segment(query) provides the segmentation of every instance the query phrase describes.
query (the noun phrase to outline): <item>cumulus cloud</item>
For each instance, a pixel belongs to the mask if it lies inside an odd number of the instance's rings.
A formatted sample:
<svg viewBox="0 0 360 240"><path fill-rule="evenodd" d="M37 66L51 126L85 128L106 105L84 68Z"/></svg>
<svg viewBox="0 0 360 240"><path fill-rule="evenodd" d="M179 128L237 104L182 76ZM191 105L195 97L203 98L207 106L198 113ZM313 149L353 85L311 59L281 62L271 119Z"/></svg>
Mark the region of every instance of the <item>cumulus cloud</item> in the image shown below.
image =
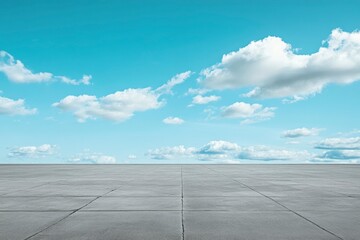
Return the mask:
<svg viewBox="0 0 360 240"><path fill-rule="evenodd" d="M265 146L250 146L246 147L230 142L219 140L217 141L212 141L200 148L179 146L160 148L148 151L147 155L154 159L164 160L175 159L188 159L206 161L216 161L224 163L237 163L244 160L265 161L294 161L303 162L308 161L314 156L306 151L294 151L283 149L276 149Z"/></svg>
<svg viewBox="0 0 360 240"><path fill-rule="evenodd" d="M0 72L3 72L10 81L17 83L31 83L48 82L54 80L60 80L60 81L68 84L77 85L83 84L88 85L90 84L91 76L89 75L84 75L82 79L78 80L71 79L65 76L56 76L52 73L46 72L33 73L30 69L26 68L24 64L19 60L17 60L10 54L5 51L0 51Z"/></svg>
<svg viewBox="0 0 360 240"><path fill-rule="evenodd" d="M133 154L129 154L131 155L128 155L128 159L136 159L137 157L137 156Z"/></svg>
<svg viewBox="0 0 360 240"><path fill-rule="evenodd" d="M214 89L220 89L243 88L254 87L247 95L249 97L272 98L294 97L294 99L301 99L307 96L318 93L327 85L332 83L343 84L348 84L360 80L360 32L356 31L352 32L346 32L339 29L334 29L327 40L323 42L323 46L320 47L318 51L312 54L298 54L296 50L289 44L278 37L269 36L262 40L252 42L248 45L236 51L224 55L221 62L202 71L199 81L207 88Z"/></svg>
<svg viewBox="0 0 360 240"><path fill-rule="evenodd" d="M207 104L211 102L215 102L221 99L221 97L219 96L214 95L206 96L196 95L192 100L192 104L196 104L201 105Z"/></svg>
<svg viewBox="0 0 360 240"><path fill-rule="evenodd" d="M328 138L321 141L316 144L315 148L320 149L339 150L360 150L360 137L351 137L349 138Z"/></svg>
<svg viewBox="0 0 360 240"><path fill-rule="evenodd" d="M101 118L118 122L124 121L132 117L135 112L141 112L159 108L165 104L165 102L159 98L164 94L171 93L171 89L178 84L180 84L190 72L185 72L176 76L156 90L152 90L150 87L134 89L131 88L101 97L97 97L93 95L82 95L76 96L70 95L53 104L53 106L61 109L64 111L68 111L73 113L79 122L84 122L88 119L94 119Z"/></svg>
<svg viewBox="0 0 360 240"><path fill-rule="evenodd" d="M229 106L223 107L222 110L222 116L226 118L237 118L246 119L241 122L244 124L257 122L270 119L274 116L274 110L277 108L271 107L264 107L260 104L251 104L243 102L235 102Z"/></svg>
<svg viewBox="0 0 360 240"><path fill-rule="evenodd" d="M29 146L17 147L10 149L10 152L8 153L8 157L13 158L38 158L50 156L56 153L56 146L54 145L46 144L42 144L44 145L36 146Z"/></svg>
<svg viewBox="0 0 360 240"><path fill-rule="evenodd" d="M318 135L321 130L322 129L314 128L297 128L295 129L287 130L282 133L282 136L286 138L294 138L310 136L314 136Z"/></svg>
<svg viewBox="0 0 360 240"><path fill-rule="evenodd" d="M25 101L22 99L14 100L9 98L1 97L0 95L0 115L31 115L36 113L38 109L34 108L30 109L25 107Z"/></svg>
<svg viewBox="0 0 360 240"><path fill-rule="evenodd" d="M168 117L164 119L163 118L163 123L167 124L178 125L183 124L184 122L184 120L180 118L176 117Z"/></svg>
<svg viewBox="0 0 360 240"><path fill-rule="evenodd" d="M155 94L150 88L145 88L141 89L127 89L123 91L118 91L113 94L110 94L99 98L95 96L88 95L72 96L68 96L58 102L52 105L66 111L73 112L79 122L83 122L89 119L103 118L109 120L120 122L124 121L132 117L135 112L140 112L161 107L165 103L159 100L159 95Z"/></svg>
<svg viewBox="0 0 360 240"><path fill-rule="evenodd" d="M83 164L81 163L87 164L85 163L96 164L116 164L116 158L112 156L106 155L99 153L94 153L87 151L84 152L79 154L78 154L69 159L69 162L74 163L78 163Z"/></svg>

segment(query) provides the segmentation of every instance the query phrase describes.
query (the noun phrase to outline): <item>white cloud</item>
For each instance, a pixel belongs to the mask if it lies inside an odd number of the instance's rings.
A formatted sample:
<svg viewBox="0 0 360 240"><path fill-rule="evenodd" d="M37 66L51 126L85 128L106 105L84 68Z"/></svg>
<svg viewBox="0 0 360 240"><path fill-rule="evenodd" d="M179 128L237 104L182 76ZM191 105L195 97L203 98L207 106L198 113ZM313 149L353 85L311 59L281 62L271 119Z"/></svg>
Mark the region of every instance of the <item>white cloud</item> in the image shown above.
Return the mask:
<svg viewBox="0 0 360 240"><path fill-rule="evenodd" d="M131 155L128 155L128 159L136 159L137 157L137 156L133 154L129 154Z"/></svg>
<svg viewBox="0 0 360 240"><path fill-rule="evenodd" d="M173 77L165 84L156 89L156 92L159 94L172 94L172 88L177 85L183 83L186 79L190 77L192 73L191 71L187 71L176 75Z"/></svg>
<svg viewBox="0 0 360 240"><path fill-rule="evenodd" d="M120 122L124 121L132 117L135 112L140 112L152 109L156 109L162 106L163 102L159 100L159 95L155 94L150 88L145 88L141 89L127 89L123 91L119 91L100 98L88 95L72 96L68 96L58 102L52 105L66 111L73 112L79 122L83 122L89 119L103 118L109 120Z"/></svg>
<svg viewBox="0 0 360 240"><path fill-rule="evenodd" d="M273 117L274 115L274 110L277 108L271 107L264 107L260 104L251 104L243 102L235 102L235 103L229 106L225 107L222 108L222 116L228 118L239 118L246 119L242 121L243 124L252 123L260 121L267 120Z"/></svg>
<svg viewBox="0 0 360 240"><path fill-rule="evenodd" d="M315 148L321 149L340 150L360 150L360 137L352 137L350 138L328 138L323 140L316 144Z"/></svg>
<svg viewBox="0 0 360 240"><path fill-rule="evenodd" d="M210 91L212 90L200 88L189 88L186 94L184 95L201 95L205 94Z"/></svg>
<svg viewBox="0 0 360 240"><path fill-rule="evenodd" d="M218 141L211 141L199 149L198 153L201 154L222 154L230 152L236 152L240 151L241 147L235 143L233 143L221 140L216 140Z"/></svg>
<svg viewBox="0 0 360 240"><path fill-rule="evenodd" d="M14 100L9 98L1 97L0 98L0 115L28 115L35 114L37 111L37 109L33 108L34 109L29 109L25 107L25 101L22 99Z"/></svg>
<svg viewBox="0 0 360 240"><path fill-rule="evenodd" d="M82 95L76 96L70 95L53 104L54 107L57 107L65 111L73 112L73 113L80 123L90 119L94 119L101 118L118 122L124 121L132 117L135 112L141 112L159 108L165 104L165 102L159 99L162 95L171 93L171 88L183 82L191 72L189 71L177 75L156 90L152 90L150 87L146 88L133 89L131 88L101 97L97 97L92 95Z"/></svg>
<svg viewBox="0 0 360 240"><path fill-rule="evenodd" d="M86 85L90 85L90 80L91 82L92 76L90 75L82 75L84 76L80 79L79 80L71 79L65 76L57 76L55 77L59 79L63 82L71 85L78 85L82 84Z"/></svg>
<svg viewBox="0 0 360 240"><path fill-rule="evenodd" d="M306 128L302 127L304 128L298 128L284 131L282 134L283 137L288 138L294 138L310 136L314 136L318 135L321 130L322 129L314 128Z"/></svg>
<svg viewBox="0 0 360 240"><path fill-rule="evenodd" d="M221 98L222 97L213 95L207 96L195 95L197 96L193 97L192 102L194 104L202 105L207 104L211 102L215 102L221 99Z"/></svg>
<svg viewBox="0 0 360 240"><path fill-rule="evenodd" d="M191 147L187 148L181 145L180 146L160 148L148 151L147 155L154 159L170 160L173 159L182 159L206 161L215 161L225 163L239 163L242 161L278 161L305 162L312 159L313 155L305 151L294 151L283 149L277 149L264 146L254 146L244 147L235 143L219 140L217 141L212 141L200 148Z"/></svg>
<svg viewBox="0 0 360 240"><path fill-rule="evenodd" d="M106 155L99 153L93 153L86 151L85 152L78 154L69 159L69 162L74 163L80 163L101 164L116 164L116 158L112 156Z"/></svg>
<svg viewBox="0 0 360 240"><path fill-rule="evenodd" d="M180 146L168 147L161 148L149 150L147 154L145 155L151 156L149 157L153 159L164 160L172 159L176 158L177 159L186 157L191 158L197 149L191 147L189 148L184 147L186 146L180 145Z"/></svg>
<svg viewBox="0 0 360 240"><path fill-rule="evenodd" d="M254 160L269 161L276 160L289 161L287 160L294 161L307 161L312 158L312 155L306 151L293 151L282 149L276 149L270 148L266 146L252 146L248 147L242 148L241 152L238 154L237 158L242 159Z"/></svg>
<svg viewBox="0 0 360 240"><path fill-rule="evenodd" d="M356 159L360 160L360 150L329 150L331 151L326 151L317 157L321 159L336 160L347 160Z"/></svg>
<svg viewBox="0 0 360 240"><path fill-rule="evenodd" d="M3 72L10 81L17 83L32 83L47 82L58 79L60 81L68 84L77 85L83 84L88 85L90 84L91 76L89 75L84 75L82 79L78 80L71 79L65 76L54 76L54 74L48 72L44 72L34 73L29 69L25 67L25 66L20 60L16 60L13 56L5 51L0 51L0 72Z"/></svg>
<svg viewBox="0 0 360 240"><path fill-rule="evenodd" d="M49 156L55 154L56 149L56 145L44 144L43 145L37 146L28 146L18 147L12 148L8 154L8 157L13 158L39 158Z"/></svg>
<svg viewBox="0 0 360 240"><path fill-rule="evenodd" d="M348 84L360 80L360 32L356 31L352 32L345 32L340 29L335 29L319 50L313 54L303 55L298 54L289 44L284 42L281 38L271 36L259 41L254 41L237 51L224 55L220 63L203 70L199 80L206 88L215 89L225 89L254 87L254 89L246 95L250 97L272 98L293 97L298 100L310 95L318 93L327 85L331 83Z"/></svg>
<svg viewBox="0 0 360 240"><path fill-rule="evenodd" d="M183 124L184 122L184 120L180 118L176 117L168 117L164 119L163 118L163 123L167 124L178 125Z"/></svg>

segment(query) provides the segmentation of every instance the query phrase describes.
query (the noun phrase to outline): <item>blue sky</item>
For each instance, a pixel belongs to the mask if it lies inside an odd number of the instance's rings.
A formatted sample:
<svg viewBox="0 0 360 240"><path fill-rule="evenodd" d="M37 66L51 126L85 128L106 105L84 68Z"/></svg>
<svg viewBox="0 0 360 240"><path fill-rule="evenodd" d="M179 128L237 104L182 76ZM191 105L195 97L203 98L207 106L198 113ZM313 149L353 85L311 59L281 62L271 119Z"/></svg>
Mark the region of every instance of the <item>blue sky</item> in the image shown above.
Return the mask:
<svg viewBox="0 0 360 240"><path fill-rule="evenodd" d="M300 163L360 163L359 95L360 85L360 43L358 1L166 1L39 1L28 3L21 1L2 2L0 21L0 163Z"/></svg>

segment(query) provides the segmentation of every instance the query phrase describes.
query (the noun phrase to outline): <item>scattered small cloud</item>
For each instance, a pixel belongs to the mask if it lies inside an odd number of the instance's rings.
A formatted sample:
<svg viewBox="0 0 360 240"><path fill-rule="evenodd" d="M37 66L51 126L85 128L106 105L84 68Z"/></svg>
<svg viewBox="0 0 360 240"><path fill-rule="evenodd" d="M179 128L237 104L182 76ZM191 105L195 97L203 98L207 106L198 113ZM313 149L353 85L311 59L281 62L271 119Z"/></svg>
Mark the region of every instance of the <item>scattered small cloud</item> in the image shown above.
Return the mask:
<svg viewBox="0 0 360 240"><path fill-rule="evenodd" d="M128 155L128 159L136 159L137 157L137 156L133 154L129 154L131 155Z"/></svg>
<svg viewBox="0 0 360 240"><path fill-rule="evenodd" d="M177 159L186 157L188 158L192 156L196 150L196 149L191 147L189 148L184 147L186 146L181 145L180 146L168 147L153 149L149 150L146 155L153 159L162 160Z"/></svg>
<svg viewBox="0 0 360 240"><path fill-rule="evenodd" d="M334 29L318 51L312 54L300 54L289 44L285 42L279 37L270 36L258 41L254 41L237 51L232 52L223 56L221 62L201 71L199 81L205 88L212 89L217 89L254 88L247 95L248 97L269 98L285 98L290 97L289 102L299 101L310 95L318 94L325 86L331 84L350 84L360 79L360 31L348 32L343 31L340 29Z"/></svg>
<svg viewBox="0 0 360 240"><path fill-rule="evenodd" d="M196 95L192 100L192 104L202 105L207 104L211 102L215 102L220 100L222 98L219 96L214 95L206 96Z"/></svg>
<svg viewBox="0 0 360 240"><path fill-rule="evenodd" d="M321 130L322 129L316 128L308 128L302 127L304 128L298 128L284 131L282 134L283 137L288 138L297 138L301 137L314 136L318 135Z"/></svg>
<svg viewBox="0 0 360 240"><path fill-rule="evenodd" d="M15 100L9 98L3 97L0 96L0 115L30 115L35 114L37 113L37 109L35 108L30 109L25 107L25 100L21 99Z"/></svg>
<svg viewBox="0 0 360 240"><path fill-rule="evenodd" d="M191 71L188 71L178 74L173 77L165 84L156 89L156 92L159 94L172 94L172 89L173 87L182 83L188 78L191 76L192 72Z"/></svg>
<svg viewBox="0 0 360 240"><path fill-rule="evenodd" d="M55 154L56 150L56 145L44 144L43 145L37 146L29 146L17 147L11 148L9 154L8 152L8 157L11 158L40 158L50 156Z"/></svg>
<svg viewBox="0 0 360 240"><path fill-rule="evenodd" d="M338 150L360 150L360 137L351 137L349 138L327 138L319 142L315 145L315 148L319 149Z"/></svg>
<svg viewBox="0 0 360 240"><path fill-rule="evenodd" d="M183 124L184 122L184 120L180 118L176 117L168 117L164 119L163 118L163 123L167 124L178 125Z"/></svg>
<svg viewBox="0 0 360 240"><path fill-rule="evenodd" d="M76 96L70 95L55 103L52 106L56 107L64 111L68 111L73 113L79 122L84 122L89 119L103 118L104 119L118 122L122 122L131 118L135 112L142 112L160 108L165 104L165 100L160 100L161 95L171 93L171 89L175 86L183 82L192 72L188 71L177 75L156 90L152 90L150 87L133 89L131 88L116 92L102 97L98 97L93 95L82 95Z"/></svg>
<svg viewBox="0 0 360 240"><path fill-rule="evenodd" d="M99 153L95 153L88 151L83 151L85 152L76 155L70 158L68 162L72 163L85 164L115 164L117 163L116 158L112 156L106 155Z"/></svg>
<svg viewBox="0 0 360 240"><path fill-rule="evenodd" d="M274 115L274 112L276 108L272 107L264 107L260 104L251 104L243 102L237 102L222 108L222 116L226 118L236 118L245 119L240 123L245 124L253 123L257 122L271 119Z"/></svg>
<svg viewBox="0 0 360 240"><path fill-rule="evenodd" d="M173 147L160 148L148 151L147 155L151 158L160 160L183 159L205 161L214 161L224 163L241 163L241 161L279 161L302 162L308 161L312 159L313 155L306 151L295 151L284 149L273 148L266 146L241 146L235 143L220 140L212 141L199 148L191 147L186 147L182 145Z"/></svg>
<svg viewBox="0 0 360 240"><path fill-rule="evenodd" d="M59 80L62 82L73 85L81 85L79 84L90 85L91 75L84 75L82 79L78 80L71 79L65 76L56 76L53 74L48 72L44 72L34 73L23 64L20 60L16 60L13 56L5 51L0 51L0 72L3 72L10 81L17 83L36 83L54 81Z"/></svg>

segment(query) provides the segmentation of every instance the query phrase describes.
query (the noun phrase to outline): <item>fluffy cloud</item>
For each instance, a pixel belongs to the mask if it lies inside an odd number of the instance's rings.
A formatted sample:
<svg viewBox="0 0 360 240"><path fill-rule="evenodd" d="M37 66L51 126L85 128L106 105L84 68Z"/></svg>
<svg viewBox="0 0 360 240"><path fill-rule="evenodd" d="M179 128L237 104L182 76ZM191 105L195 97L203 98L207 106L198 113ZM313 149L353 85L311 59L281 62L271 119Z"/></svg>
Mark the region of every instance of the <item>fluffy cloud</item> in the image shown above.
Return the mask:
<svg viewBox="0 0 360 240"><path fill-rule="evenodd" d="M313 136L318 135L321 129L315 128L297 128L295 129L287 130L282 133L282 136L286 138L295 138L309 136Z"/></svg>
<svg viewBox="0 0 360 240"><path fill-rule="evenodd" d="M163 122L166 124L178 125L184 123L184 120L180 118L176 117L168 117L164 119L163 118Z"/></svg>
<svg viewBox="0 0 360 240"><path fill-rule="evenodd" d="M260 121L267 120L273 117L274 115L274 110L277 108L271 107L264 107L260 104L251 104L243 102L237 102L229 106L225 107L222 108L222 116L228 118L239 118L246 119L241 122L245 124L248 123L252 123Z"/></svg>
<svg viewBox="0 0 360 240"><path fill-rule="evenodd" d="M180 146L168 147L161 148L149 150L147 154L145 155L151 156L149 157L153 159L164 160L172 159L176 158L177 159L187 157L192 157L196 150L196 149L191 147L189 148L184 147L186 146L181 145Z"/></svg>
<svg viewBox="0 0 360 240"><path fill-rule="evenodd" d="M281 149L275 149L265 146L254 146L244 147L234 143L218 140L220 141L212 141L200 148L179 146L162 148L148 151L147 155L154 159L166 160L173 159L188 159L206 161L217 161L225 163L237 163L244 160L265 161L296 161L303 162L308 161L314 156L306 151L293 151Z"/></svg>
<svg viewBox="0 0 360 240"><path fill-rule="evenodd" d="M44 144L43 145L37 146L27 146L12 148L8 154L8 157L13 158L39 158L49 156L55 154L56 149L56 145Z"/></svg>
<svg viewBox="0 0 360 240"><path fill-rule="evenodd" d="M149 86L148 88L132 89L132 88L110 94L103 97L97 97L92 95L68 96L58 102L57 102L52 105L66 111L73 112L73 113L80 123L90 119L101 118L118 122L124 121L132 117L135 112L141 112L159 108L165 104L165 102L159 99L163 94L171 93L171 88L181 83L192 73L188 71L177 75L156 90L152 90Z"/></svg>
<svg viewBox="0 0 360 240"><path fill-rule="evenodd" d="M78 80L71 79L65 76L54 76L52 73L46 72L33 73L30 69L26 68L24 64L19 60L17 60L11 55L5 51L0 51L0 72L3 72L10 81L18 83L33 83L46 82L54 80L59 80L65 83L75 85L85 84L86 85L90 84L91 76L89 75L84 75L82 79Z"/></svg>
<svg viewBox="0 0 360 240"><path fill-rule="evenodd" d="M360 150L360 137L353 137L349 138L328 138L316 144L315 148L321 149L338 150Z"/></svg>
<svg viewBox="0 0 360 240"><path fill-rule="evenodd" d="M124 121L132 117L135 112L140 112L152 109L156 109L162 106L163 102L159 100L159 95L155 94L150 88L145 88L141 89L128 89L116 92L103 97L98 98L95 96L88 95L72 96L68 96L58 102L52 105L66 111L73 112L79 122L83 122L89 119L103 118L105 119L119 122Z"/></svg>
<svg viewBox="0 0 360 240"><path fill-rule="evenodd" d="M255 88L246 95L250 97L273 98L291 97L300 98L320 92L325 86L332 83L347 84L360 80L360 32L345 32L340 29L335 29L316 53L305 55L297 54L296 49L293 49L291 45L285 42L281 38L271 36L259 41L254 41L237 51L224 55L220 63L203 70L199 80L206 88L217 89L224 89L254 87Z"/></svg>
<svg viewBox="0 0 360 240"><path fill-rule="evenodd" d="M22 99L15 100L3 97L0 97L0 115L28 115L35 114L37 111L37 109L33 108L34 109L29 109L25 107L25 101Z"/></svg>
<svg viewBox="0 0 360 240"><path fill-rule="evenodd" d="M98 164L116 164L116 158L112 156L106 155L99 153L83 152L85 153L81 153L71 158L70 158L69 162L74 163L82 163L87 164L85 163Z"/></svg>
<svg viewBox="0 0 360 240"><path fill-rule="evenodd" d="M221 98L222 97L213 95L209 96L205 96L197 95L192 99L192 104L196 104L201 105L208 104L208 103L217 101L221 99Z"/></svg>

